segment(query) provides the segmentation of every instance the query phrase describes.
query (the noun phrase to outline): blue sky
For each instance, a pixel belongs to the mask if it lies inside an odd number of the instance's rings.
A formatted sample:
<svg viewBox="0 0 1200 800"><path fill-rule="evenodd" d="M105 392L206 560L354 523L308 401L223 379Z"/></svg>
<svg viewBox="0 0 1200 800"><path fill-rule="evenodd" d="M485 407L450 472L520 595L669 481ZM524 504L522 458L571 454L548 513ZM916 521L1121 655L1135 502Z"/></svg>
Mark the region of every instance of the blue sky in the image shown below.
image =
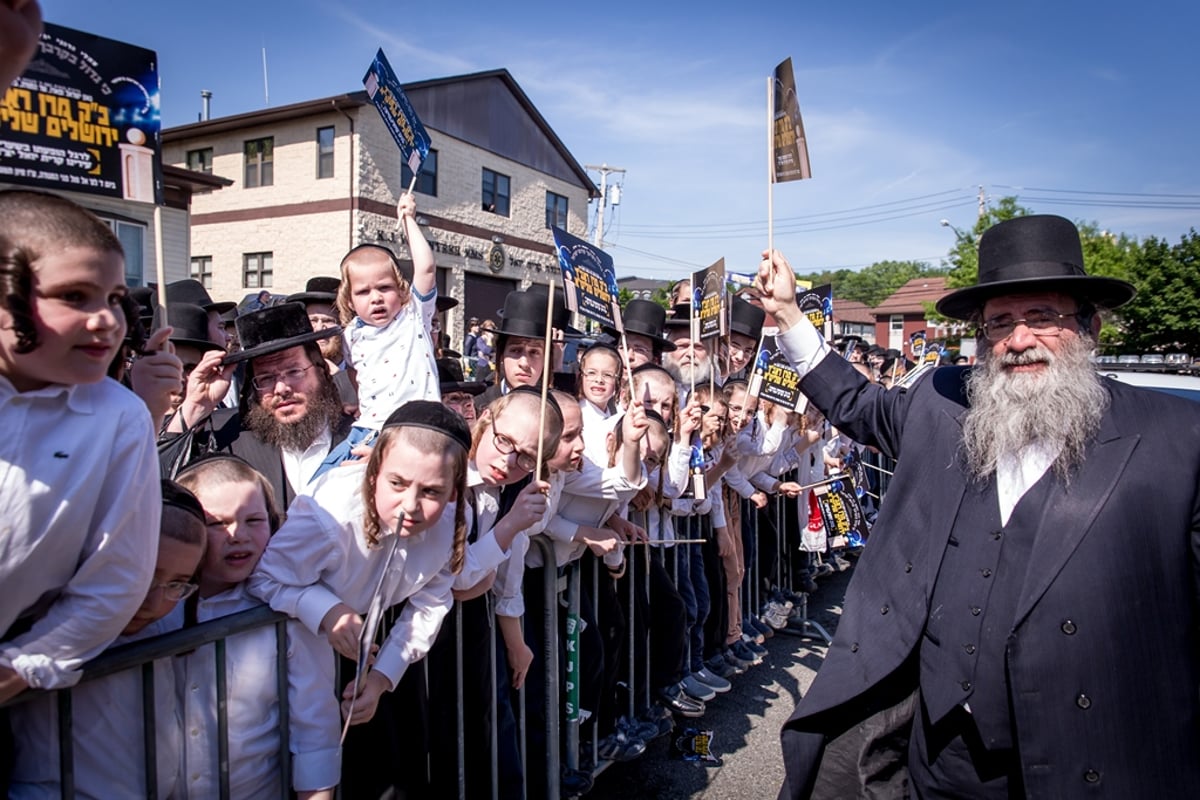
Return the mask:
<svg viewBox="0 0 1200 800"><path fill-rule="evenodd" d="M782 59L792 57L814 178L774 187L775 244L799 271L864 266L881 259L940 260L954 241L942 218L963 229L974 223L979 185L989 199L1012 194L1032 210L1096 222L1105 230L1179 241L1200 214L1198 61L1193 39L1200 12L1194 3L1039 2L896 2L741 4L660 3L328 2L324 0L183 3L116 0L42 0L46 20L150 48L159 52L164 126L192 122L200 111L200 89L212 90L214 117L264 108L262 49L267 51L270 105L282 105L356 90L376 48L383 47L402 82L507 67L580 163L626 168L620 207L606 219L605 243L621 275L670 278L725 257L728 269L752 270L767 239L765 78Z"/></svg>

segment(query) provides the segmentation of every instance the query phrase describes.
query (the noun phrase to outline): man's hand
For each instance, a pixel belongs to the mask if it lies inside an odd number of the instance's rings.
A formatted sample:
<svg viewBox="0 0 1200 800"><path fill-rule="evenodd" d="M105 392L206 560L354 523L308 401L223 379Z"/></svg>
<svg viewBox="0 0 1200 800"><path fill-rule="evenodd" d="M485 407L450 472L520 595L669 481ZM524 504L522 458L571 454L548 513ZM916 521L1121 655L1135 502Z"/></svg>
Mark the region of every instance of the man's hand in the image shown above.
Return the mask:
<svg viewBox="0 0 1200 800"><path fill-rule="evenodd" d="M358 661L358 645L363 625L363 618L342 602L330 609L321 621L320 631L324 633L331 646L341 655L353 661Z"/></svg>
<svg viewBox="0 0 1200 800"><path fill-rule="evenodd" d="M780 482L777 488L777 492L789 498L796 498L802 491L801 485L799 483L792 481Z"/></svg>
<svg viewBox="0 0 1200 800"><path fill-rule="evenodd" d="M631 403L622 420L623 430L623 444L627 446L639 442L644 436L648 428L649 423L644 406L640 404Z"/></svg>
<svg viewBox="0 0 1200 800"><path fill-rule="evenodd" d="M642 512L648 511L654 503L656 492L649 486L647 486L637 492L630 501L630 508L635 511Z"/></svg>
<svg viewBox="0 0 1200 800"><path fill-rule="evenodd" d="M575 539L583 543L598 557L602 557L608 553L615 551L620 543L618 534L614 531L581 525Z"/></svg>
<svg viewBox="0 0 1200 800"><path fill-rule="evenodd" d="M226 354L224 350L211 350L206 352L188 377L183 401L175 418L171 421L170 430L182 432L184 425L193 425L211 414L228 392L236 364L221 365L221 361Z"/></svg>
<svg viewBox="0 0 1200 800"><path fill-rule="evenodd" d="M761 299L763 309L776 320L782 333L798 323L802 315L795 299L795 276L788 262L779 251L764 251L754 286Z"/></svg>
<svg viewBox="0 0 1200 800"><path fill-rule="evenodd" d="M718 547L718 554L720 558L728 558L734 554L735 550L732 538L726 525L715 528Z"/></svg>
<svg viewBox="0 0 1200 800"><path fill-rule="evenodd" d="M628 543L648 542L648 536L645 530L639 526L632 523L616 514L612 514L604 525L616 532Z"/></svg>
<svg viewBox="0 0 1200 800"><path fill-rule="evenodd" d="M690 444L692 433L699 429L703 420L703 408L693 393L680 415L679 423L676 435L676 444Z"/></svg>
<svg viewBox="0 0 1200 800"><path fill-rule="evenodd" d="M3 703L19 694L29 688L23 678L10 667L0 666L0 703Z"/></svg>
<svg viewBox="0 0 1200 800"><path fill-rule="evenodd" d="M161 427L162 421L171 410L172 396L183 392L183 363L175 354L169 338L173 331L171 327L162 327L151 336L144 347L145 355L135 360L129 372L131 389L145 402L157 429Z"/></svg>
<svg viewBox="0 0 1200 800"><path fill-rule="evenodd" d="M750 497L749 499L755 506L758 510L764 508L767 504L768 499L765 493L761 491L755 491Z"/></svg>
<svg viewBox="0 0 1200 800"><path fill-rule="evenodd" d="M392 689L391 682L379 672L372 670L366 674L361 691L353 702L353 710L351 714L351 703L354 696L354 680L350 681L345 688L342 697L341 709L343 717L349 716L350 725L358 725L369 721L373 718L382 694Z"/></svg>

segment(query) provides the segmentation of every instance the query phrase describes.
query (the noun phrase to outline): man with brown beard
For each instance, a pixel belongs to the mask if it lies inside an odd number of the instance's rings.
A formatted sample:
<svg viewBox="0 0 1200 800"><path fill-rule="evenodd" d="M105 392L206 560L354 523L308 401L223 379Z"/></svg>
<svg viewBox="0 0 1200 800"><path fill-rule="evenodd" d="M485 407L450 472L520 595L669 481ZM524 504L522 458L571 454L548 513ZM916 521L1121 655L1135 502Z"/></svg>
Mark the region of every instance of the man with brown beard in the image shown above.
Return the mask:
<svg viewBox="0 0 1200 800"><path fill-rule="evenodd" d="M305 493L311 477L334 446L344 440L354 420L343 412L341 401L318 342L341 332L340 326L314 331L302 303L285 303L240 316L236 323L243 350L226 356L218 351L206 353L189 376L186 396L170 429L181 430L186 423L194 429L186 461L214 450L232 452L247 461L271 481L281 507L286 508L297 494ZM237 363L246 361L247 367L238 409L213 409L228 387L229 377Z"/></svg>
<svg viewBox="0 0 1200 800"><path fill-rule="evenodd" d="M780 325L779 345L804 376L800 387L840 430L900 461L871 537L848 588L838 632L822 668L782 732L787 778L781 797L1200 797L1200 644L1196 555L1200 548L1200 414L1189 401L1099 378L1087 359L1100 327L1098 309L1115 308L1133 297L1132 285L1086 274L1076 227L1059 216L1029 216L1002 222L984 233L979 244L979 283L943 297L938 312L977 325L978 367L942 367L902 391L887 391L871 384L828 348L795 305L791 270L779 253L765 254L757 282L765 308Z"/></svg>

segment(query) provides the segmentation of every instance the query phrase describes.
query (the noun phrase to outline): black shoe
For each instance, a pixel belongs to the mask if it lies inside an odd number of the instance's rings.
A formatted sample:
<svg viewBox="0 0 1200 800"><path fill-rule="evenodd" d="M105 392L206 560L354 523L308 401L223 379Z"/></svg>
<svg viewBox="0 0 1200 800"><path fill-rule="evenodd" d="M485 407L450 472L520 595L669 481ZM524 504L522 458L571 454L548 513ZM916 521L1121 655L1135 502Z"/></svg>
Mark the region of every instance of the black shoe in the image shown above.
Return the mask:
<svg viewBox="0 0 1200 800"><path fill-rule="evenodd" d="M725 661L723 657L717 655L705 662L705 667L714 674L726 680L738 674L736 670Z"/></svg>

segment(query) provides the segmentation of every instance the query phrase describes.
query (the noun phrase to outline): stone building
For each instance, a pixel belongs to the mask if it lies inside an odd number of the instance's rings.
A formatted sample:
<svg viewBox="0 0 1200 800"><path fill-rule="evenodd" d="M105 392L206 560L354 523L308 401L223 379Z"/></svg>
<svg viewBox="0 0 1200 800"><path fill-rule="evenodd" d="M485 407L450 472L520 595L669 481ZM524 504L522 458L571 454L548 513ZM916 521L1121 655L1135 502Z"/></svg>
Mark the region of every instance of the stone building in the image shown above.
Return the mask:
<svg viewBox="0 0 1200 800"><path fill-rule="evenodd" d="M188 124L163 131L163 162L232 179L229 188L192 198L190 270L216 298L240 301L266 288L279 295L300 291L310 276L336 274L343 254L364 241L390 246L403 259L409 253L396 227L395 205L413 177L365 91L352 93ZM588 201L599 193L585 171L505 69L406 84L403 89L432 140L431 153L416 179L417 215L437 258L439 293L461 300L443 326L453 342L461 341L463 319L494 317L508 291L558 275L551 223L586 238Z"/></svg>

